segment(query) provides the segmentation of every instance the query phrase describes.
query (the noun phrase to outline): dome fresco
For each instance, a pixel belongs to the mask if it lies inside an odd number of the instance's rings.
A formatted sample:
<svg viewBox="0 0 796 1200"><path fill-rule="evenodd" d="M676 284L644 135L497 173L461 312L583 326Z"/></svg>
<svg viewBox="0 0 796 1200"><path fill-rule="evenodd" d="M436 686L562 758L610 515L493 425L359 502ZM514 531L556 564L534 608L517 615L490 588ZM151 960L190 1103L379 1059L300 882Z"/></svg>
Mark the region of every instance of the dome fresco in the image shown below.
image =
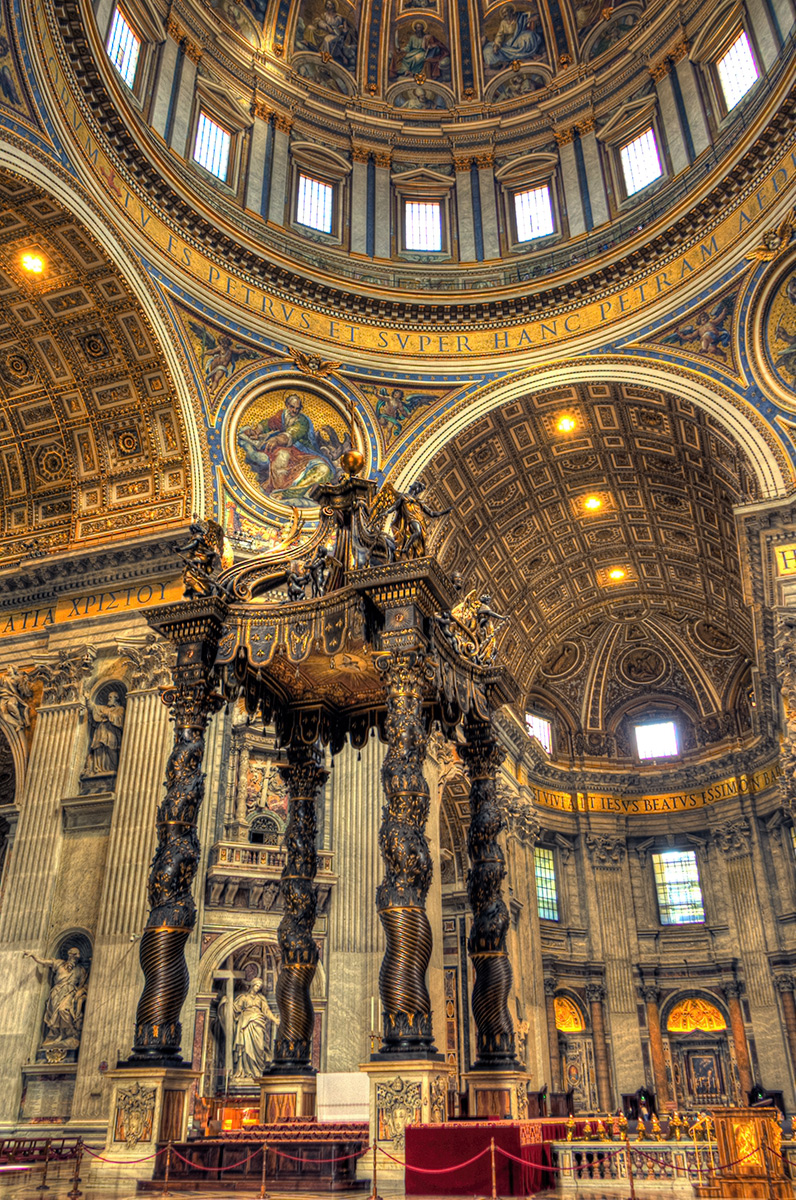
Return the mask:
<svg viewBox="0 0 796 1200"><path fill-rule="evenodd" d="M479 0L311 0L261 2L257 0L212 0L210 11L223 27L264 56L274 51L292 75L326 91L385 99L387 110L428 111L450 108L452 104L505 103L534 95L535 101L558 80L614 51L621 52L645 12L638 2L614 6L595 0L585 3L548 0L503 0L492 4ZM399 81L411 81L413 87L389 93L389 89ZM453 93L448 97L434 86L446 84ZM343 83L334 67L344 70L350 78Z"/></svg>

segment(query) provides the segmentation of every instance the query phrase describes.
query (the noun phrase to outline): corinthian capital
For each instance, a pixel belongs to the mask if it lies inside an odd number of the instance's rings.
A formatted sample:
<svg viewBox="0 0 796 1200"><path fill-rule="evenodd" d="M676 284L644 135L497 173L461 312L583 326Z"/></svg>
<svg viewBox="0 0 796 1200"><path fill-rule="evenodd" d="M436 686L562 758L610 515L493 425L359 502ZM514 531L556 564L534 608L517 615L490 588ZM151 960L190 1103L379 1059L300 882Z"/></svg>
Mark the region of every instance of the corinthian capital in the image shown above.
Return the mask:
<svg viewBox="0 0 796 1200"><path fill-rule="evenodd" d="M594 868L607 869L619 869L626 855L626 844L623 838L615 836L600 834L586 834L585 844Z"/></svg>
<svg viewBox="0 0 796 1200"><path fill-rule="evenodd" d="M747 818L743 817L733 821L729 821L715 827L713 831L713 837L714 843L727 858L742 857L751 853L751 827Z"/></svg>

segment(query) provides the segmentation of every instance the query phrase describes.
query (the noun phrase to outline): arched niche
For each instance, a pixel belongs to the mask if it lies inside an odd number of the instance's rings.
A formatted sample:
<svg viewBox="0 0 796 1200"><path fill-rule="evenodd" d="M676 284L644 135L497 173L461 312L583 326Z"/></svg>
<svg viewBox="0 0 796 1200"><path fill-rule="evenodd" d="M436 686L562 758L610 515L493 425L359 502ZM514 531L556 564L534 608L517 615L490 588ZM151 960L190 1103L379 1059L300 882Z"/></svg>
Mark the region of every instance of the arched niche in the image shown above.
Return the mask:
<svg viewBox="0 0 796 1200"><path fill-rule="evenodd" d="M703 1108L709 1105L725 1105L739 1102L740 1092L731 1038L729 1034L729 1019L724 1005L712 992L689 991L675 994L662 1009L662 1024L665 1031L664 1052L668 1059L675 1102L679 1108Z"/></svg>
<svg viewBox="0 0 796 1200"><path fill-rule="evenodd" d="M561 1075L563 1090L572 1092L575 1111L587 1111L595 1108L598 1104L592 1033L581 998L572 990L559 990L554 997L554 1007L561 1065Z"/></svg>

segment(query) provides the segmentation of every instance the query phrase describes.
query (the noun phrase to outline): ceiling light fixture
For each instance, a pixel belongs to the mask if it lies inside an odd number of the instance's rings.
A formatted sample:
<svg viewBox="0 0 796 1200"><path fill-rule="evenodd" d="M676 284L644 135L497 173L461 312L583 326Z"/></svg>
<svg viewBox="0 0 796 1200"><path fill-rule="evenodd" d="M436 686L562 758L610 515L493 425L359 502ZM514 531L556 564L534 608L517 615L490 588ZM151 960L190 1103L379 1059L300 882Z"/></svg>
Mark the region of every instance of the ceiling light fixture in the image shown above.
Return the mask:
<svg viewBox="0 0 796 1200"><path fill-rule="evenodd" d="M620 581L624 579L626 575L625 569L617 567L610 570L608 574L610 579L613 581Z"/></svg>
<svg viewBox="0 0 796 1200"><path fill-rule="evenodd" d="M603 501L599 496L593 495L589 495L584 499L583 506L587 511L593 512L598 510L602 507Z"/></svg>
<svg viewBox="0 0 796 1200"><path fill-rule="evenodd" d="M557 430L562 433L567 433L574 430L576 423L574 418L569 415L560 416L556 426Z"/></svg>
<svg viewBox="0 0 796 1200"><path fill-rule="evenodd" d="M31 274L41 274L44 272L45 262L42 256L36 253L28 252L23 255L21 260L23 268Z"/></svg>

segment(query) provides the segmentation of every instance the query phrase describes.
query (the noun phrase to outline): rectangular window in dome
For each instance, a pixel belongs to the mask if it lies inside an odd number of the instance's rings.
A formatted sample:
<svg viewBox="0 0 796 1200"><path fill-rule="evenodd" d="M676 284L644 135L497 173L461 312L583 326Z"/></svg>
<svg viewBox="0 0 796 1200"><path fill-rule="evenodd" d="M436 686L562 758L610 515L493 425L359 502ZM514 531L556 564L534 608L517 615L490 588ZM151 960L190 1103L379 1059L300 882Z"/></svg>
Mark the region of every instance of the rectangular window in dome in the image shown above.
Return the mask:
<svg viewBox="0 0 796 1200"><path fill-rule="evenodd" d="M117 6L113 12L106 49L111 62L127 86L132 89L134 83L141 45L140 40L121 9Z"/></svg>
<svg viewBox="0 0 796 1200"><path fill-rule="evenodd" d="M559 915L555 869L553 851L545 847L535 846L534 854L535 877L539 918L546 920L559 920Z"/></svg>
<svg viewBox="0 0 796 1200"><path fill-rule="evenodd" d="M626 190L628 197L637 193L662 176L662 168L654 131L651 126L641 134L620 148L620 159L623 172Z"/></svg>
<svg viewBox="0 0 796 1200"><path fill-rule="evenodd" d="M549 186L544 186L514 193L515 215L518 241L526 241L546 236L555 233L553 214Z"/></svg>
<svg viewBox="0 0 796 1200"><path fill-rule="evenodd" d="M296 221L301 224L322 232L332 233L333 206L334 190L332 186L319 180L299 173Z"/></svg>
<svg viewBox="0 0 796 1200"><path fill-rule="evenodd" d="M639 757L641 760L676 756L679 752L674 722L667 721L635 725L635 731Z"/></svg>
<svg viewBox="0 0 796 1200"><path fill-rule="evenodd" d="M200 111L197 126L193 155L195 161L206 170L222 181L226 181L228 173L231 143L231 134L208 116L205 112Z"/></svg>
<svg viewBox="0 0 796 1200"><path fill-rule="evenodd" d="M742 30L716 64L718 73L728 111L732 109L748 92L760 76L746 33Z"/></svg>
<svg viewBox="0 0 796 1200"><path fill-rule="evenodd" d="M442 223L441 204L437 201L405 201L405 249L417 251L442 251Z"/></svg>
<svg viewBox="0 0 796 1200"><path fill-rule="evenodd" d="M548 754L552 754L552 726L550 720L533 713L526 712L526 725L528 732L531 736L536 737Z"/></svg>
<svg viewBox="0 0 796 1200"><path fill-rule="evenodd" d="M668 851L653 854L652 857L661 924L683 924L705 922L705 914L695 851Z"/></svg>

